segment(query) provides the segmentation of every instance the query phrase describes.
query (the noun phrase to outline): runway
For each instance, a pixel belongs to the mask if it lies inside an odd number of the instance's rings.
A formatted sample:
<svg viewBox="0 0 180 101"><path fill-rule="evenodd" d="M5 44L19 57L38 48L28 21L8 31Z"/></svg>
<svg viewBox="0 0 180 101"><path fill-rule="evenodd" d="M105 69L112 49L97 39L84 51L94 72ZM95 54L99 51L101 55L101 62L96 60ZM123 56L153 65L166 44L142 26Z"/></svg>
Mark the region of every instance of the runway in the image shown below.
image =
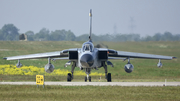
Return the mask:
<svg viewBox="0 0 180 101"><path fill-rule="evenodd" d="M46 82L43 84L48 85L54 85L69 86L180 86L180 82ZM0 85L36 85L36 82L0 82Z"/></svg>

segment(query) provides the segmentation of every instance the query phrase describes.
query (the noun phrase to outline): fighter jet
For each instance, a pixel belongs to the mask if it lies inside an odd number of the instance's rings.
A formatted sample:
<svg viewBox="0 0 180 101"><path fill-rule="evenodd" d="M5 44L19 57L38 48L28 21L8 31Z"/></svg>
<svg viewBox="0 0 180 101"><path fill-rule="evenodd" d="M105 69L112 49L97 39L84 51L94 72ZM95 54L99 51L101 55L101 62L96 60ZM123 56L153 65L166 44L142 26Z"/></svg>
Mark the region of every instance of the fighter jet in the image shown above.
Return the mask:
<svg viewBox="0 0 180 101"><path fill-rule="evenodd" d="M133 58L137 58L154 59L158 59L159 61L157 65L158 67L162 67L161 59L165 60L169 60L174 59L177 57L169 56L155 55L151 54L137 53L131 52L119 51L111 49L103 48L96 48L94 47L91 35L92 31L92 11L90 8L90 14L89 12L90 20L90 29L89 40L86 42L82 44L82 48L77 48L67 49L60 51L43 53L24 55L18 56L6 57L3 59L10 60L18 60L17 66L19 69L22 65L20 62L20 60L25 59L31 59L48 58L48 63L44 68L47 73L49 73L53 72L54 68L54 66L51 62L51 60L70 60L63 66L67 67L67 66L72 64L71 71L71 73L68 73L67 76L67 81L70 82L73 80L73 76L75 67L81 68L80 69L80 70L84 70L86 72L87 76L85 76L85 81L86 83L88 79L90 83L91 81L91 76L89 76L91 72L92 69L94 69L98 70L98 68L104 67L105 73L105 77L107 80L107 82L111 82L111 73L108 73L107 66L108 65L112 66L111 67L115 66L108 60L113 59L129 60L128 61L128 63L124 66L124 70L128 73L130 73L133 71L134 67L130 62L130 59Z"/></svg>

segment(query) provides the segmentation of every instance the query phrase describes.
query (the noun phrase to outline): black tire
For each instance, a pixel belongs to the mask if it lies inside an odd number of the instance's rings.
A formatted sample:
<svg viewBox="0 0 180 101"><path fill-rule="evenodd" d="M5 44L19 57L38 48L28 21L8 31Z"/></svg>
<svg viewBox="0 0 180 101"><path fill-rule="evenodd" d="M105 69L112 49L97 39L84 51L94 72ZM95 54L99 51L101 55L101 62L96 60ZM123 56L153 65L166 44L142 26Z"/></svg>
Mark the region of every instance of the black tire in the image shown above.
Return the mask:
<svg viewBox="0 0 180 101"><path fill-rule="evenodd" d="M87 77L85 77L85 82L87 82Z"/></svg>
<svg viewBox="0 0 180 101"><path fill-rule="evenodd" d="M91 82L91 76L89 76L89 82Z"/></svg>
<svg viewBox="0 0 180 101"><path fill-rule="evenodd" d="M111 82L111 73L108 73L107 78L107 82Z"/></svg>
<svg viewBox="0 0 180 101"><path fill-rule="evenodd" d="M68 73L67 77L67 81L70 82L71 82L71 78L72 79L71 73Z"/></svg>

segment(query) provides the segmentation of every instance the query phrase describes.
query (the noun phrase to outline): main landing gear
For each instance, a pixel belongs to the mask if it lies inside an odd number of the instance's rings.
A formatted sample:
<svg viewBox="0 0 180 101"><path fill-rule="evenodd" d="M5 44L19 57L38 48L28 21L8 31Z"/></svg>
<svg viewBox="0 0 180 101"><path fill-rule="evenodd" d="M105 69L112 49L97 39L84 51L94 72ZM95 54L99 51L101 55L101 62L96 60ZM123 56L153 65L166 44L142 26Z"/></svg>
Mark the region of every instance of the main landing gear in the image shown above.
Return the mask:
<svg viewBox="0 0 180 101"><path fill-rule="evenodd" d="M102 61L102 64L105 70L105 77L107 80L107 82L111 82L111 73L107 73L107 66L104 61L103 63Z"/></svg>
<svg viewBox="0 0 180 101"><path fill-rule="evenodd" d="M71 69L71 73L68 73L67 77L67 81L70 82L71 82L72 78L73 80L73 75L76 64L76 62L73 62Z"/></svg>

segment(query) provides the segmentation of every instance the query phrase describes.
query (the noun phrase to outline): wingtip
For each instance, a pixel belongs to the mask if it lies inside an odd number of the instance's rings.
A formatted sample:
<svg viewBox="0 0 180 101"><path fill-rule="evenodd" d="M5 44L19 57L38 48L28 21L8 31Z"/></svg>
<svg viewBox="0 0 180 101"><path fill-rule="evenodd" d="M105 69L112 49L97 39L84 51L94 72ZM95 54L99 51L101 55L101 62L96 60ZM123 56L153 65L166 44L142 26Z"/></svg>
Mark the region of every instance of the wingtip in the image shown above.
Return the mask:
<svg viewBox="0 0 180 101"><path fill-rule="evenodd" d="M172 59L177 59L177 57L172 57Z"/></svg>
<svg viewBox="0 0 180 101"><path fill-rule="evenodd" d="M2 59L4 59L8 60L7 59L6 57L4 58Z"/></svg>

